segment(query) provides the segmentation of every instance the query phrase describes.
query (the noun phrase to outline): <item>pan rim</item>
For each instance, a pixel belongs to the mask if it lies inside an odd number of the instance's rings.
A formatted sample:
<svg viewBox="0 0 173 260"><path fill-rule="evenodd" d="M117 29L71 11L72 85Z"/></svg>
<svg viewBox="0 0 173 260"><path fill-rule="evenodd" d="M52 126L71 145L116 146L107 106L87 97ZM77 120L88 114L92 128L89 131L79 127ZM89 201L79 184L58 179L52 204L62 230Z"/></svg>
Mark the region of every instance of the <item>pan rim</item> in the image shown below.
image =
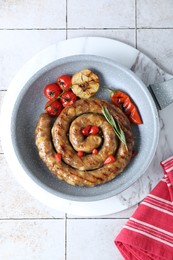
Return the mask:
<svg viewBox="0 0 173 260"><path fill-rule="evenodd" d="M148 89L147 88L144 84L132 71L108 58L103 57L95 55L89 55L84 54L82 55L74 55L59 59L58 62L62 61L72 59L76 57L79 59L86 57L90 57L99 61L106 62L115 66L115 65L119 68L124 71L129 75L137 82L141 85L143 86L143 90L147 95L151 104L151 106L155 115L156 131L155 141L153 147L153 152L152 156L151 156L143 169L143 173L135 179L133 181L130 185L124 185L124 188L118 193L109 192L108 194L104 194L103 196L99 195L92 197L79 197L71 195L67 195L59 193L59 195L61 198L70 200L75 201L95 201L104 199L117 195L128 188L131 185L139 178L142 176L150 164L153 158L158 144L159 136L159 119L158 112L155 105L154 101L151 96ZM4 111L6 111L7 105L7 101L11 100L13 102L10 104L14 104L16 100L18 95L14 96L12 98L12 94L9 92L13 89L12 93L14 93L14 82L16 82L17 81L13 81L9 87L7 94L10 93L4 100L2 108L2 122L6 122L2 128L2 137L3 135L2 142L3 150L12 169L14 169L14 164L10 162L14 161L13 160L9 160L9 150L12 149L10 155L13 159L17 160L17 162L15 162L15 168L22 170L22 172L18 174L16 173L14 174L18 176L19 181L23 183L22 179L22 173L26 174L22 167L19 163L15 153L14 154L14 149L11 138L11 131L9 134L9 131L6 133L7 129L5 129L5 126L9 125L11 130L12 119L10 113L9 116L10 120L4 121L5 120L5 116L3 114ZM23 88L23 86L20 87L22 88L17 89L18 94L21 93L20 92ZM17 78L21 75L22 71L22 69L19 74L17 74L16 78ZM12 106L11 106L9 110L13 111ZM7 134L9 139L7 142L7 139L6 134ZM50 64L55 63L58 61L55 61ZM47 190L48 194L51 191ZM43 66L43 68L41 70L45 68ZM42 186L40 187L44 189ZM37 185L39 186L38 182Z"/></svg>

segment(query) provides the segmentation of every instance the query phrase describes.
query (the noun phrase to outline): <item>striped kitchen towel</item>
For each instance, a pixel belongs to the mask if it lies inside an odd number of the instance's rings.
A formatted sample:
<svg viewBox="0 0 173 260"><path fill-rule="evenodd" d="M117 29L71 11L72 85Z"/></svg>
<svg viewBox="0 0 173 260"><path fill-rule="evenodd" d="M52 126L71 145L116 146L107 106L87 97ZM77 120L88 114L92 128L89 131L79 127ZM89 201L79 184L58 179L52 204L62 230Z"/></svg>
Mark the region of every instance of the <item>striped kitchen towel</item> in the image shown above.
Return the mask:
<svg viewBox="0 0 173 260"><path fill-rule="evenodd" d="M162 167L164 172L164 177L151 192L141 203L135 212L125 225L121 231L115 239L115 244L118 248L125 260L131 260L173 260L173 157L171 157L166 160L161 162Z"/></svg>

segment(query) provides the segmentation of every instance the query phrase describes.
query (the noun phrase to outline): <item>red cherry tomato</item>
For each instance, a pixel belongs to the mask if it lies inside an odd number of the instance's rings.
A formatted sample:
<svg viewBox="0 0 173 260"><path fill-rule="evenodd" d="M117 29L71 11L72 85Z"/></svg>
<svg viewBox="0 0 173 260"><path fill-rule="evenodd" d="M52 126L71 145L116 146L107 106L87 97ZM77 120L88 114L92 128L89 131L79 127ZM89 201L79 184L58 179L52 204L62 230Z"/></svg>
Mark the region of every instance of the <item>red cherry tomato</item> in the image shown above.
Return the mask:
<svg viewBox="0 0 173 260"><path fill-rule="evenodd" d="M88 126L82 129L82 133L84 136L88 136L90 131L91 127L89 124Z"/></svg>
<svg viewBox="0 0 173 260"><path fill-rule="evenodd" d="M61 99L62 105L65 107L71 105L77 100L77 96L71 91L67 91L63 93L60 99Z"/></svg>
<svg viewBox="0 0 173 260"><path fill-rule="evenodd" d="M94 135L98 133L99 132L99 128L96 126L92 126L89 132L89 134L93 134Z"/></svg>
<svg viewBox="0 0 173 260"><path fill-rule="evenodd" d="M54 116L58 116L61 112L63 108L63 107L60 101L56 100L52 103L52 101L48 101L45 106L46 107L45 109L49 115Z"/></svg>
<svg viewBox="0 0 173 260"><path fill-rule="evenodd" d="M58 77L56 81L56 82L60 87L61 89L66 91L69 90L72 84L71 81L72 78L70 76L66 75L61 75L63 76Z"/></svg>
<svg viewBox="0 0 173 260"><path fill-rule="evenodd" d="M52 100L58 97L60 94L62 90L61 90L60 86L59 86L56 84L48 84L44 89L44 95L50 100Z"/></svg>
<svg viewBox="0 0 173 260"><path fill-rule="evenodd" d="M78 151L78 153L77 153L79 157L81 157L85 154L84 153L83 151Z"/></svg>
<svg viewBox="0 0 173 260"><path fill-rule="evenodd" d="M98 150L95 148L92 150L92 154L96 155L97 153L98 155Z"/></svg>
<svg viewBox="0 0 173 260"><path fill-rule="evenodd" d="M104 160L104 164L107 164L115 162L115 157L113 155L109 155L105 161Z"/></svg>
<svg viewBox="0 0 173 260"><path fill-rule="evenodd" d="M55 157L60 163L62 161L62 157L60 153L56 153L55 156Z"/></svg>

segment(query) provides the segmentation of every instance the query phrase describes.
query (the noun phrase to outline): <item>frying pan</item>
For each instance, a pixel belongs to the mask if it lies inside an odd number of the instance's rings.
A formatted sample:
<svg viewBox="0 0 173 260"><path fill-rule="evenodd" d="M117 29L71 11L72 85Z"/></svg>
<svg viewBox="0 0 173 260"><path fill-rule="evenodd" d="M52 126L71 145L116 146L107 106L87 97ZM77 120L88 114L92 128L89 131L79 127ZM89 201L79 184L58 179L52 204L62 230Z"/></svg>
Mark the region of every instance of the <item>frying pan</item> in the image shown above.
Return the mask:
<svg viewBox="0 0 173 260"><path fill-rule="evenodd" d="M159 122L157 109L154 101L149 91L144 84L133 72L109 59L93 55L77 55L66 57L53 62L47 65L43 68L35 73L27 82L21 80L20 86L11 86L7 93L2 110L2 119L4 123L2 127L4 151L8 158L8 162L17 175L24 181L30 181L49 193L62 198L74 201L96 201L111 197L120 193L129 187L139 178L144 174L151 162L155 153L157 147L159 135ZM132 130L134 135L135 143L134 149L138 151L138 155L130 161L129 165L121 174L111 181L93 188L73 186L68 184L58 179L48 170L39 157L37 149L35 145L34 138L35 127L39 116L44 110L46 100L43 94L43 90L46 85L55 81L57 77L63 74L72 74L85 68L88 68L95 72L100 78L100 90L95 96L102 99L110 100L109 93L101 87L105 86L121 90L127 92L132 98L137 105L143 120L143 125L133 125Z"/></svg>

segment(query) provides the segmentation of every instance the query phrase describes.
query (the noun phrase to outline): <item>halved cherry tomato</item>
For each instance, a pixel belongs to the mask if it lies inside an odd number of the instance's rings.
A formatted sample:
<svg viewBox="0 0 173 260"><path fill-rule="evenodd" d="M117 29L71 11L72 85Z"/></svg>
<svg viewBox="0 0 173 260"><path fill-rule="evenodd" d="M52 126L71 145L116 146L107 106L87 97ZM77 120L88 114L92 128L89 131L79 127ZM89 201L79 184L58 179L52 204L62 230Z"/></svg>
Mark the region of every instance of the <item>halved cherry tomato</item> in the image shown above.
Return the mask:
<svg viewBox="0 0 173 260"><path fill-rule="evenodd" d="M82 133L84 136L88 136L89 134L89 130L90 132L91 126L89 124L88 126L82 129Z"/></svg>
<svg viewBox="0 0 173 260"><path fill-rule="evenodd" d="M77 96L71 91L68 91L64 92L60 98L61 101L63 106L65 107L70 105L75 104L73 103L77 100Z"/></svg>
<svg viewBox="0 0 173 260"><path fill-rule="evenodd" d="M97 153L98 155L98 150L95 148L92 150L92 154L96 155Z"/></svg>
<svg viewBox="0 0 173 260"><path fill-rule="evenodd" d="M60 153L56 153L55 156L55 157L60 163L62 161L62 157Z"/></svg>
<svg viewBox="0 0 173 260"><path fill-rule="evenodd" d="M51 100L47 102L45 106L46 107L45 109L49 115L54 116L58 116L61 112L63 108L63 107L60 101L56 100L52 103L52 100Z"/></svg>
<svg viewBox="0 0 173 260"><path fill-rule="evenodd" d="M71 82L72 77L71 77L68 75L63 75L59 77L58 77L56 81L56 82L60 87L61 89L66 91L70 89L72 83Z"/></svg>
<svg viewBox="0 0 173 260"><path fill-rule="evenodd" d="M128 95L121 91L119 91L113 92L112 90L111 99L116 106L120 107L122 105L124 112L132 123L138 124L142 124L143 123L137 107L132 101L130 97Z"/></svg>
<svg viewBox="0 0 173 260"><path fill-rule="evenodd" d="M83 151L78 151L78 153L77 153L79 157L81 157L85 154L84 153Z"/></svg>
<svg viewBox="0 0 173 260"><path fill-rule="evenodd" d="M92 126L89 132L89 134L93 134L94 135L98 133L99 132L99 128L96 126Z"/></svg>
<svg viewBox="0 0 173 260"><path fill-rule="evenodd" d="M48 84L44 89L44 95L50 100L52 100L56 98L60 95L61 91L62 91L59 85L52 83L53 84Z"/></svg>
<svg viewBox="0 0 173 260"><path fill-rule="evenodd" d="M115 157L113 155L109 155L105 161L104 160L104 164L107 164L115 162Z"/></svg>

